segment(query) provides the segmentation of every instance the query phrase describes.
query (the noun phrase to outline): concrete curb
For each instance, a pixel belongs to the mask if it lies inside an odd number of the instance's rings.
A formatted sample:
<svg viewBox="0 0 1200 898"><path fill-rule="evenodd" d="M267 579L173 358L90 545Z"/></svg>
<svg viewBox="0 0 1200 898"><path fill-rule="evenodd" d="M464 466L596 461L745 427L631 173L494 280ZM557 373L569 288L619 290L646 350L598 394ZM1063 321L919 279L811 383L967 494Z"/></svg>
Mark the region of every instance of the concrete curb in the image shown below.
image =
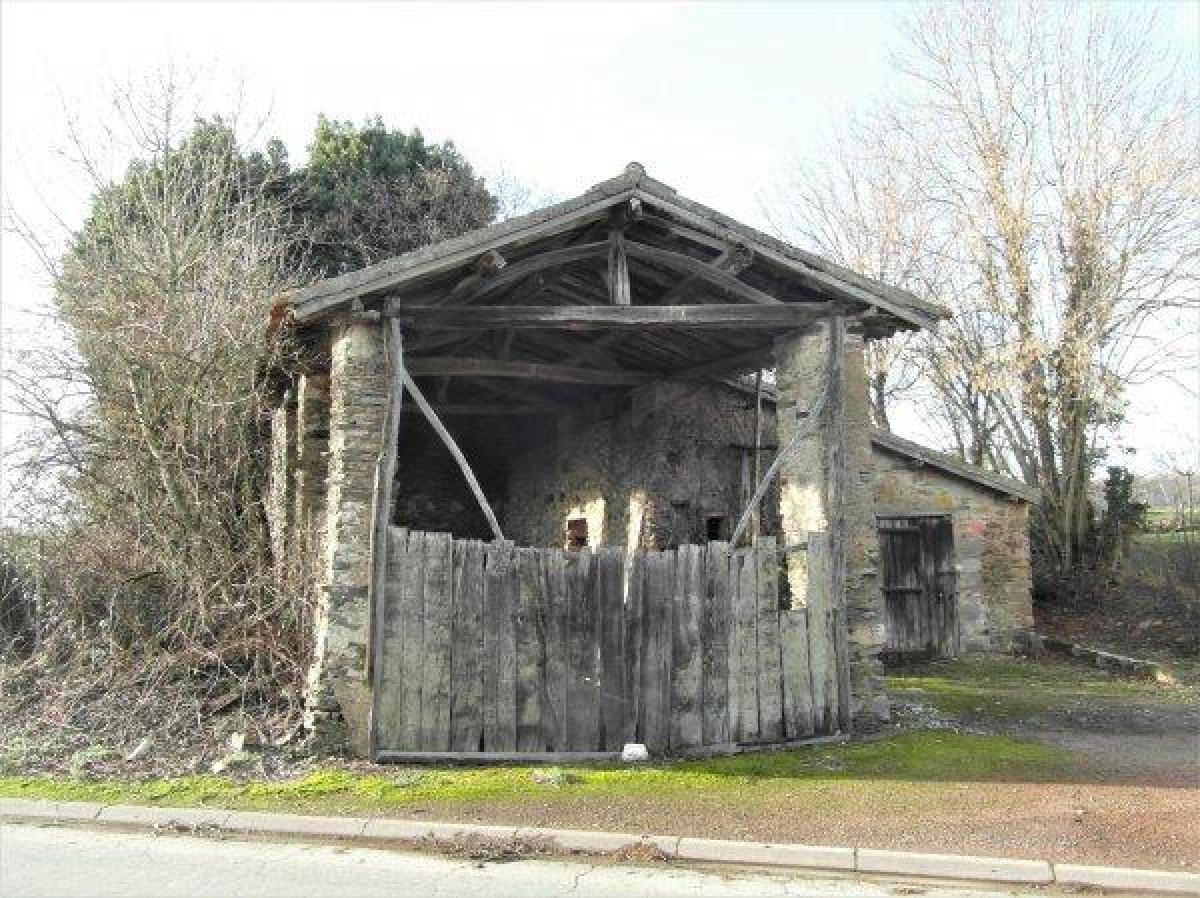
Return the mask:
<svg viewBox="0 0 1200 898"><path fill-rule="evenodd" d="M1051 863L1047 861L901 852L847 847L759 843L672 836L643 835L504 826L340 817L320 817L200 808L166 808L89 803L0 799L0 819L101 824L154 829L211 828L232 833L336 838L379 843L412 843L427 839L451 840L468 836L504 840L515 838L542 839L565 851L602 854L649 847L667 857L700 862L755 865L788 869L930 878L956 881L1040 885L1056 884L1142 892L1200 895L1200 874Z"/></svg>

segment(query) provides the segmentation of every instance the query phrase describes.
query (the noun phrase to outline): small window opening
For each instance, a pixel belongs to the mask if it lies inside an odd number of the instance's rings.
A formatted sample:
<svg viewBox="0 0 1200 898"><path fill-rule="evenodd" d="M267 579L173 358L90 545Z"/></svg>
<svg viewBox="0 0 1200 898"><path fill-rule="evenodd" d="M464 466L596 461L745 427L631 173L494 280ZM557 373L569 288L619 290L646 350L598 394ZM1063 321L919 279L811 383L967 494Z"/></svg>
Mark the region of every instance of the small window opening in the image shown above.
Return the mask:
<svg viewBox="0 0 1200 898"><path fill-rule="evenodd" d="M706 537L708 541L717 541L723 539L726 533L726 518L723 516L710 516L706 518Z"/></svg>
<svg viewBox="0 0 1200 898"><path fill-rule="evenodd" d="M578 550L588 546L588 524L586 518L575 518L567 520L566 531L566 549L571 550Z"/></svg>

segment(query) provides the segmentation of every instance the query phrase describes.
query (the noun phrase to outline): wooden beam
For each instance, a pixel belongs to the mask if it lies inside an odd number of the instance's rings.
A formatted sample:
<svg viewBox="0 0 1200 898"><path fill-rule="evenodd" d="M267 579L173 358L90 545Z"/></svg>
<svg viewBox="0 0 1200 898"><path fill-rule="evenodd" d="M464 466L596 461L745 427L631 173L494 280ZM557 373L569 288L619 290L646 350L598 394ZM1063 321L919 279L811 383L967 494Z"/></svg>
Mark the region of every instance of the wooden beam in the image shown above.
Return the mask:
<svg viewBox="0 0 1200 898"><path fill-rule="evenodd" d="M717 268L734 276L738 275L753 263L753 251L743 245L736 245L725 248L711 264ZM663 305L676 304L683 295L691 289L698 279L694 277L687 277L679 282L665 293L659 301Z"/></svg>
<svg viewBox="0 0 1200 898"><path fill-rule="evenodd" d="M417 329L472 330L489 330L497 328L543 328L676 327L793 328L802 327L825 315L824 303L775 303L771 305L714 304L668 306L481 306L468 309L450 306L390 306L385 314Z"/></svg>
<svg viewBox="0 0 1200 898"><path fill-rule="evenodd" d="M408 371L417 376L462 377L491 377L528 379L567 383L591 384L605 386L636 386L655 379L655 374L644 372L592 369L552 364L489 359L475 359L451 357L427 357L408 361Z"/></svg>
<svg viewBox="0 0 1200 898"><path fill-rule="evenodd" d="M590 336L576 336L570 332L554 331L537 331L528 340L536 345L543 345L563 355L553 361L557 364L574 365L582 360L585 364L614 368L622 367L621 362L605 349L608 341L604 339L613 333L597 338Z"/></svg>
<svg viewBox="0 0 1200 898"><path fill-rule="evenodd" d="M614 229L611 233L608 260L608 278L610 302L616 306L629 306L631 302L631 287L628 261L625 249L625 238L622 231Z"/></svg>
<svg viewBox="0 0 1200 898"><path fill-rule="evenodd" d="M705 262L684 254L638 242L626 240L625 251L629 257L656 264L688 274L724 291L751 303L767 305L782 304L779 300L739 280L731 274L716 267L711 263Z"/></svg>
<svg viewBox="0 0 1200 898"><path fill-rule="evenodd" d="M483 513L497 541L502 541L504 537L494 513L464 455L420 390L411 376L411 372L401 367L403 382L415 402L435 431L440 437L459 466Z"/></svg>
<svg viewBox="0 0 1200 898"><path fill-rule="evenodd" d="M454 268L490 249L502 247L510 251L515 246L524 245L587 221L605 217L609 208L629 200L633 194L627 189L610 195L594 199L588 195L534 212L515 220L490 227L478 234L472 233L402 255L351 273L322 281L299 292L292 302L292 314L297 321L305 322L329 313L340 304L365 293L383 291L401 282L434 275Z"/></svg>
<svg viewBox="0 0 1200 898"><path fill-rule="evenodd" d="M668 377L672 380L693 380L704 379L715 375L756 368L760 369L772 363L772 347L762 347L672 373Z"/></svg>
<svg viewBox="0 0 1200 898"><path fill-rule="evenodd" d="M453 303L459 301L477 291L483 283L507 266L507 261L499 251L493 249L486 252L477 260L474 272L461 280L452 288L445 301Z"/></svg>
<svg viewBox="0 0 1200 898"><path fill-rule="evenodd" d="M407 351L413 353L424 353L468 340L476 339L477 335L469 335L460 329L444 333L436 333L428 332L416 337L407 344Z"/></svg>
<svg viewBox="0 0 1200 898"><path fill-rule="evenodd" d="M513 285L538 272L588 259L603 258L609 253L609 240L569 246L534 254L517 262L508 264L504 270L485 280L481 280L473 289L465 290L452 298L454 302L465 303L477 301L499 290Z"/></svg>
<svg viewBox="0 0 1200 898"><path fill-rule="evenodd" d="M944 309L921 301L905 291L876 282L867 285L868 279L814 256L803 254L779 241L770 241L764 236L760 239L751 234L747 240L754 245L756 253L793 273L815 290L852 303L856 306L876 305L915 328L929 327L948 314ZM672 200L643 193L635 188L635 194L685 225L695 229L698 236L708 232L716 239L729 240L737 236L731 224L712 221L711 211L682 198ZM837 269L839 273L826 271L818 265ZM798 255L811 256L809 261L801 260ZM861 287L852 281L864 282ZM790 251L785 253L780 246Z"/></svg>
<svg viewBox="0 0 1200 898"><path fill-rule="evenodd" d="M389 537L388 531L394 502L394 488L402 405L404 368L403 361L403 333L398 321L389 320L383 326L388 367L388 401L379 451L376 462L371 504L371 530L369 540L369 572L367 606L369 610L367 675L369 681L379 673L383 641L381 629L383 621ZM369 753L374 753L377 739L377 718L374 699L369 707L368 735Z"/></svg>
<svg viewBox="0 0 1200 898"><path fill-rule="evenodd" d="M469 416L505 416L540 415L560 413L567 410L568 406L555 403L528 403L507 405L503 403L487 404L454 403L434 405L434 409L439 415L456 417ZM405 414L420 414L420 409L405 408Z"/></svg>

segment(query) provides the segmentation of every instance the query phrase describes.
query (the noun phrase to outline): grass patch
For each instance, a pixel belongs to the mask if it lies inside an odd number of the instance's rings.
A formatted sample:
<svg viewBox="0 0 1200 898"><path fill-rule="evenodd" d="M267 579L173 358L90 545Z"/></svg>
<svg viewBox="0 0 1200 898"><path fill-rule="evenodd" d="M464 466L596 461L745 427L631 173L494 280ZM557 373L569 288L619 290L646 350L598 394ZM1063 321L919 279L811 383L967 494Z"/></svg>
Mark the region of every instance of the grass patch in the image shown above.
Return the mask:
<svg viewBox="0 0 1200 898"><path fill-rule="evenodd" d="M982 716L1009 720L1074 709L1082 702L1101 700L1119 700L1187 703L1197 701L1200 691L1187 687L1166 687L1147 681L1118 676L1103 670L1063 661L983 658L952 661L936 661L895 671L886 678L888 688L917 698L943 712L961 716Z"/></svg>
<svg viewBox="0 0 1200 898"><path fill-rule="evenodd" d="M1184 543L1190 542L1196 544L1200 544L1200 531L1166 530L1157 531L1151 530L1139 532L1134 535L1134 541L1139 544Z"/></svg>
<svg viewBox="0 0 1200 898"><path fill-rule="evenodd" d="M1076 757L1060 749L998 736L971 735L942 731L904 733L881 741L643 766L582 765L553 768L554 776L546 777L547 768L526 766L475 768L385 768L371 774L329 769L279 782L240 782L220 776L193 776L140 782L0 776L0 797L57 800L81 800L169 806L202 806L323 813L382 813L432 805L450 808L494 802L533 801L544 803L567 797L625 798L630 799L701 795L738 804L752 786L756 795L778 794L782 797L821 792L832 785L853 788L855 782L1053 781L1071 777L1078 768Z"/></svg>

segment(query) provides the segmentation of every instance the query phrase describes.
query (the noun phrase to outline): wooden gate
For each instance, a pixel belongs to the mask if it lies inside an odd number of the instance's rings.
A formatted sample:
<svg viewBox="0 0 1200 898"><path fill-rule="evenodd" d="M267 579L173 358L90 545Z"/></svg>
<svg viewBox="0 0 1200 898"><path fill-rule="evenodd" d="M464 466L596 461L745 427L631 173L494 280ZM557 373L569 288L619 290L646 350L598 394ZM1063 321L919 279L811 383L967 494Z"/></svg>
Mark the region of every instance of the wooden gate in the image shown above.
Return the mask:
<svg viewBox="0 0 1200 898"><path fill-rule="evenodd" d="M918 657L952 657L958 654L958 629L952 529L951 518L944 516L880 518L879 533L883 563L883 589L885 601L885 656L894 659Z"/></svg>
<svg viewBox="0 0 1200 898"><path fill-rule="evenodd" d="M457 540L448 535L391 528L386 594L374 630L376 662L372 678L372 733L376 759L388 760L486 753L494 755L609 754L634 741L659 754L751 743L778 743L849 728L848 661L841 613L780 609L779 567L774 539L733 552L726 542L631 554L617 548L575 551L513 547L512 543Z"/></svg>

